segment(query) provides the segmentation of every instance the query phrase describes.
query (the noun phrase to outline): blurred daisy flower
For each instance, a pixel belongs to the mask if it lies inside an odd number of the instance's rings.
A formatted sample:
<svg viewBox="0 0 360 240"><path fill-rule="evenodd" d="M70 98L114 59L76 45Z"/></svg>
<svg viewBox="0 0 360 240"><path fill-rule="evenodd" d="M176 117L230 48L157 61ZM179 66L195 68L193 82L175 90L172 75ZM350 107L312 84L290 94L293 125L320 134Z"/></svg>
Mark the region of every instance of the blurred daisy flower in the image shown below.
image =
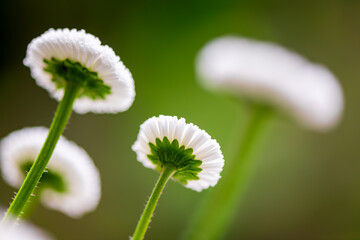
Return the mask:
<svg viewBox="0 0 360 240"><path fill-rule="evenodd" d="M207 44L197 56L196 69L199 81L208 89L225 92L241 97L250 105L248 122L237 151L236 161L230 162L223 180L209 195L204 201L185 232L183 239L189 240L210 239L223 239L234 215L237 206L243 198L250 178L256 167L255 155L261 148L262 138L265 134L267 125L275 109L285 112L292 117L303 126L311 130L326 131L336 126L342 116L344 101L341 87L336 78L328 69L321 65L312 63L301 56L278 45L232 36L224 36L216 39Z"/></svg>
<svg viewBox="0 0 360 240"><path fill-rule="evenodd" d="M161 171L167 165L174 165L175 169L172 178L181 182L188 188L198 191L200 191L216 184L220 177L220 173L224 164L224 160L219 145L216 140L212 139L206 132L192 123L186 124L185 119L181 118L160 115L159 117L153 117L144 122L140 127L140 131L138 135L137 140L131 148L137 153L137 159L146 167Z"/></svg>
<svg viewBox="0 0 360 240"><path fill-rule="evenodd" d="M182 183L186 187L197 191L201 191L211 186L215 186L219 179L224 163L223 156L219 144L208 135L205 131L200 129L192 123L186 124L185 119L181 118L160 115L159 117L153 117L147 120L140 126L140 130L137 139L132 148L137 153L137 159L146 167L158 170L161 174L159 179L150 197L137 226L132 239L137 240L143 239L156 206L162 192L169 178L172 178Z"/></svg>
<svg viewBox="0 0 360 240"><path fill-rule="evenodd" d="M42 176L38 188L41 202L46 206L64 213L71 217L77 218L88 212L93 211L97 206L99 202L101 194L100 178L98 170L89 156L84 150L64 137L61 137L56 147L48 165L47 169ZM48 129L41 127L33 127L31 128L25 128L11 133L0 142L0 162L3 179L10 185L17 188L21 185L27 173L31 167L42 147L48 133Z"/></svg>
<svg viewBox="0 0 360 240"><path fill-rule="evenodd" d="M52 236L43 230L26 221L21 221L13 219L8 219L8 220L0 225L0 239L3 240L49 240L54 239ZM5 213L5 209L1 207L0 208L0 213L6 214Z"/></svg>
<svg viewBox="0 0 360 240"><path fill-rule="evenodd" d="M205 86L216 90L221 89L257 102L272 105L290 113L297 121L308 128L316 130L327 130L333 127L338 123L343 111L343 96L341 87L336 78L328 69L321 65L312 63L301 56L282 47L274 44L237 37L228 36L216 39L207 44L198 55L196 67L199 78Z"/></svg>
<svg viewBox="0 0 360 240"><path fill-rule="evenodd" d="M101 45L100 39L82 30L70 29L50 29L38 37L32 40L28 47L24 64L30 68L31 74L36 81L38 85L48 90L51 96L59 101L63 98L65 86L70 82L82 86L73 107L74 111L81 114L89 112L100 113L113 113L125 111L132 105L135 96L134 83L131 73L124 65L120 59L108 45Z"/></svg>
<svg viewBox="0 0 360 240"><path fill-rule="evenodd" d="M3 240L49 240L54 238L50 236L50 235L41 229L38 228L28 223L21 222L16 224L11 223L11 224L6 223L6 224L0 226L0 239Z"/></svg>

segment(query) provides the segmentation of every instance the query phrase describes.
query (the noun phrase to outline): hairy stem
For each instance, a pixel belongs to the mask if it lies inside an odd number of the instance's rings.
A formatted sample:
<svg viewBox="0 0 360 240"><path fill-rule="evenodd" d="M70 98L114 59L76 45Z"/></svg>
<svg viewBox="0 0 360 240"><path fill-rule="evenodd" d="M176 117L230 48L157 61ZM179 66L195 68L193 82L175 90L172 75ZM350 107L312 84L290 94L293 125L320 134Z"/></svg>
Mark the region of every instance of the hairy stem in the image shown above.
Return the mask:
<svg viewBox="0 0 360 240"><path fill-rule="evenodd" d="M132 239L135 240L142 240L144 237L156 206L158 201L165 186L165 185L170 177L171 177L175 170L174 166L169 165L171 166L164 166L161 174L157 182L149 199L141 217L138 223Z"/></svg>
<svg viewBox="0 0 360 240"><path fill-rule="evenodd" d="M59 104L55 115L50 128L48 135L42 148L36 160L32 166L23 183L10 206L5 216L2 221L3 222L9 217L13 218L17 218L21 215L23 210L29 199L40 179L48 163L58 141L60 137L63 132L72 111L72 107L75 100L78 95L80 88L79 86L72 83L68 82L66 87L62 101Z"/></svg>
<svg viewBox="0 0 360 240"><path fill-rule="evenodd" d="M21 218L22 220L30 218L33 213L37 207L40 201L42 189L36 186L32 194L28 200L22 211Z"/></svg>
<svg viewBox="0 0 360 240"><path fill-rule="evenodd" d="M249 179L256 163L253 158L254 153L258 152L261 138L265 126L271 111L270 109L262 106L254 106L251 118L242 141L238 149L237 159L229 164L225 166L223 177L218 184L203 201L199 209L195 214L183 238L187 240L217 240L223 238L235 214L240 201L243 197Z"/></svg>

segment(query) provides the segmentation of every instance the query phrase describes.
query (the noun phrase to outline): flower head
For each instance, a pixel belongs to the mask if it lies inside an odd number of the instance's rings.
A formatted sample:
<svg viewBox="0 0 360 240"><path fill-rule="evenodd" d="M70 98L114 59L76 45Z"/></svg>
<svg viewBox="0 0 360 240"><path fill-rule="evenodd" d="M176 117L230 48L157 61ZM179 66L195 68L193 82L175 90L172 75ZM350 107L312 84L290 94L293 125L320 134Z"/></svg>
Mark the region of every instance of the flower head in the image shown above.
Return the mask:
<svg viewBox="0 0 360 240"><path fill-rule="evenodd" d="M49 163L46 171L41 178L39 186L41 202L47 207L58 210L72 217L79 217L86 213L95 209L99 202L101 194L100 178L98 170L91 159L85 151L74 143L69 141L62 136L57 144ZM2 175L5 181L10 185L17 188L21 186L27 172L31 167L42 147L48 133L48 129L41 127L34 127L30 128L25 128L11 133L0 142L0 160Z"/></svg>
<svg viewBox="0 0 360 240"><path fill-rule="evenodd" d="M25 221L17 221L14 219L10 219L0 225L0 239L3 240L47 240L54 239L48 233L37 227ZM6 210L1 207L0 208L0 213L5 214Z"/></svg>
<svg viewBox="0 0 360 240"><path fill-rule="evenodd" d="M336 125L341 116L343 108L343 97L341 88L335 76L327 69L323 66L311 63L307 60L299 55L274 44L256 41L238 37L221 37L211 42L204 47L200 53L197 60L197 71L199 78L207 87L221 89L244 97L250 99L278 107L288 112L303 125L309 128L317 130L326 130Z"/></svg>
<svg viewBox="0 0 360 240"><path fill-rule="evenodd" d="M192 123L186 125L185 118L180 118L160 115L159 117L153 117L147 120L141 125L137 140L131 148L137 153L137 159L146 167L160 170L164 165L172 164L176 169L172 178L181 182L187 187L197 191L200 191L216 184L220 177L220 173L224 164L223 156L218 143L208 135L205 131L200 129Z"/></svg>
<svg viewBox="0 0 360 240"><path fill-rule="evenodd" d="M74 104L74 111L81 114L89 112L102 113L113 113L125 111L132 105L135 96L134 83L131 73L124 65L120 59L109 46L101 45L100 39L82 30L70 29L50 29L39 37L35 38L28 46L26 57L23 63L31 69L31 73L38 85L49 91L51 96L60 101L64 93L64 88L69 81L75 82L82 86L80 93Z"/></svg>
<svg viewBox="0 0 360 240"><path fill-rule="evenodd" d="M0 226L0 239L5 240L47 240L54 239L41 229L38 228L28 223L20 223L20 224L13 226L12 225L14 224L6 224L2 226Z"/></svg>

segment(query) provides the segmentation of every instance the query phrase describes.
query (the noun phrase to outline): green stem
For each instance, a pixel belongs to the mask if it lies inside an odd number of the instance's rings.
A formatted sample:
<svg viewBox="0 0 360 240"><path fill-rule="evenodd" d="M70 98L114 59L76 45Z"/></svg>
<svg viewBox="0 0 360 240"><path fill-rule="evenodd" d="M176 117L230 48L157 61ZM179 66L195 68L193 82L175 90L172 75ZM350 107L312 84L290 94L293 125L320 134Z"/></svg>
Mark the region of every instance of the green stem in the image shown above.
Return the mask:
<svg viewBox="0 0 360 240"><path fill-rule="evenodd" d="M232 220L236 212L237 207L244 194L248 182L256 163L253 159L254 153L258 152L258 149L263 131L271 111L269 108L261 106L254 106L253 112L249 124L239 148L236 161L233 161L229 164L225 164L226 169L224 169L223 177L218 184L209 194L204 200L195 215L193 220L190 224L188 229L182 239L191 240L215 240L222 239Z"/></svg>
<svg viewBox="0 0 360 240"><path fill-rule="evenodd" d="M66 87L62 101L60 102L50 128L48 135L42 148L36 160L32 166L15 198L11 204L5 216L2 221L3 222L10 217L13 218L18 218L21 214L31 195L39 181L48 163L58 141L60 137L63 132L72 111L72 107L75 100L80 90L80 86L77 85L70 82L68 82Z"/></svg>
<svg viewBox="0 0 360 240"><path fill-rule="evenodd" d="M28 200L22 211L23 212L21 215L21 219L28 219L33 213L37 207L40 201L42 189L38 187L35 188L32 194Z"/></svg>
<svg viewBox="0 0 360 240"><path fill-rule="evenodd" d="M141 217L138 223L132 239L135 240L142 240L144 237L156 206L162 192L168 180L172 175L174 173L175 169L172 165L163 167L162 173L161 174L157 182L149 199Z"/></svg>

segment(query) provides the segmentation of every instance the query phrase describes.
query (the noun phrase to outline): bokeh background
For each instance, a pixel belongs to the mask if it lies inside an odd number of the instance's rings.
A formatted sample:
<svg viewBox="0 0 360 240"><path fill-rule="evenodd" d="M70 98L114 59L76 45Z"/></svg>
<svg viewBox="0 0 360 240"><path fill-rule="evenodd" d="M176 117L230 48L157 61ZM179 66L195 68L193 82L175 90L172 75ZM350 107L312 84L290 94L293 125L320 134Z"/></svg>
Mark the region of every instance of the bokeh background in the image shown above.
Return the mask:
<svg viewBox="0 0 360 240"><path fill-rule="evenodd" d="M299 52L311 60L325 64L338 76L345 93L346 107L341 124L332 132L320 134L308 131L285 119L277 118L272 122L268 140L259 154L259 166L241 207L237 211L236 221L231 225L226 239L311 239L351 240L360 239L360 130L359 125L360 79L360 0L294 1L281 0L207 1L184 0L180 1L95 0L80 1L66 0L60 1L2 1L0 11L1 38L0 55L0 138L13 131L28 126L49 126L57 105L56 101L49 98L48 93L36 85L27 68L22 63L29 42L49 28L82 28L98 37L114 49L134 75L137 96L134 104L129 111L115 115L73 114L64 135L84 147L93 158L101 173L102 183L102 200L97 210L79 220L71 219L60 213L39 206L31 218L32 222L54 234L59 239L129 239L159 174L142 166L130 148L137 136L139 125L149 117L161 114L181 116L203 128L221 144L226 161L233 161L239 137L244 130L247 114L242 107L228 97L207 92L197 84L194 72L194 59L199 49L212 38L226 34L234 34L277 43ZM183 187L178 183L170 182L159 204L146 239L178 239L181 233L206 192L198 193ZM15 190L0 180L0 205L7 206Z"/></svg>

